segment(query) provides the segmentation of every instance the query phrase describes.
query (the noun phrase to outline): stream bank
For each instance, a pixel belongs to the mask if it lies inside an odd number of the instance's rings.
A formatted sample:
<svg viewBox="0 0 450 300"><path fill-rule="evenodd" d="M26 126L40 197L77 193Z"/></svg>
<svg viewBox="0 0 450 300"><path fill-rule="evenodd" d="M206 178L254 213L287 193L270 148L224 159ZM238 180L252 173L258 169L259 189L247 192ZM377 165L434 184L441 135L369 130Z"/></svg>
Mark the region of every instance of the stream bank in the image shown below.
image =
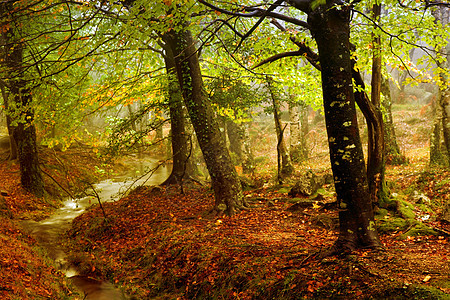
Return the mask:
<svg viewBox="0 0 450 300"><path fill-rule="evenodd" d="M68 199L62 202L58 198L66 193L48 176L44 174L45 186L50 196L43 198L37 198L25 191L20 184L20 174L18 162L7 160L7 153L0 150L0 186L4 207L0 207L0 299L84 299L74 288L74 284L63 274L74 275L75 271L67 265L66 261L61 254L61 249L55 246L51 252L40 244L47 243L51 238L39 234L52 227L51 222L58 218L62 221L70 210L82 213L80 206L81 200L77 203ZM77 147L62 152L54 149L42 148L39 152L42 168L67 190L74 195L80 195L84 185L82 181L94 182L111 175L118 180L104 181L105 186L116 188L117 181L125 181L142 173L144 166L135 159L131 159L132 169L121 163L110 166L104 164L92 150L87 148ZM30 234L21 227L25 224L32 228L39 237ZM93 288L92 279L87 279L84 284L88 288ZM107 283L103 283L102 289L106 290L114 285ZM97 202L96 198L92 197L89 201L93 204ZM83 281L79 276L72 280ZM124 174L124 170L129 170L130 174ZM88 292L94 296L92 289ZM58 241L63 241L59 236Z"/></svg>
<svg viewBox="0 0 450 300"><path fill-rule="evenodd" d="M43 247L47 252L49 257L53 260L57 269L64 273L79 290L85 295L84 299L91 300L116 299L126 299L124 293L108 282L80 274L79 270L68 261L65 247L61 242L61 237L71 228L72 220L87 210L94 205L98 205L100 199L100 207L104 203L118 200L127 190L140 185L158 185L164 181L168 176L170 171L168 167L159 165L158 159L146 159L141 161L125 175L112 179L105 180L93 185L91 191L87 192L87 196L75 199L68 199L64 202L62 207L55 211L50 217L40 221L24 220L20 222L22 228L38 241L39 245ZM148 175L141 178L136 178L130 177L130 175L141 174L145 174L145 170L155 170Z"/></svg>

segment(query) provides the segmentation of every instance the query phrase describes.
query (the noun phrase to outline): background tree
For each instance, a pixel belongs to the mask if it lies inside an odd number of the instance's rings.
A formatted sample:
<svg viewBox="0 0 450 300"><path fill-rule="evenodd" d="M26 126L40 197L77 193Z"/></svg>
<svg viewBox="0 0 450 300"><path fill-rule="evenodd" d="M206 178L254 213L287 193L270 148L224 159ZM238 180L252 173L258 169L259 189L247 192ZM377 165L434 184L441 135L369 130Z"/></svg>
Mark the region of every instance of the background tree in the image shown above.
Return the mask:
<svg viewBox="0 0 450 300"><path fill-rule="evenodd" d="M284 137L286 126L283 126L281 122L280 94L271 77L267 76L267 86L272 102L272 107L277 137L277 146L278 176L278 180L281 184L282 178L290 175L294 172L294 168L291 161L290 155L285 142Z"/></svg>
<svg viewBox="0 0 450 300"><path fill-rule="evenodd" d="M449 59L450 51L449 41L448 39L439 44L435 45L436 53L436 58L437 68L436 72L438 77L437 82L439 87L439 91L436 104L435 118L432 131L430 145L430 163L438 165L449 166L450 164L450 87L448 80ZM450 15L450 9L447 7L441 6L437 6L432 9L432 14L435 19L436 26L442 26L444 30L449 27Z"/></svg>
<svg viewBox="0 0 450 300"><path fill-rule="evenodd" d="M358 131L352 81L352 66L350 56L350 7L341 5L335 2L319 5L313 1L289 1L295 8L307 14L308 18L308 23L297 20L291 22L309 29L317 44L321 71L324 106L332 167L338 201L341 209L339 214L340 226L340 234L335 246L336 251L352 250L359 247L379 247L380 245L374 221L372 203L369 192L361 143ZM249 33L268 16L273 16L269 14L284 1L277 1L266 10L255 8L262 16ZM200 2L223 13L233 14L234 13L202 1ZM236 16L247 16L252 17L256 14L246 14L238 12ZM286 16L282 17L277 14L277 18L289 19ZM253 8L244 8L248 10Z"/></svg>
<svg viewBox="0 0 450 300"><path fill-rule="evenodd" d="M8 109L8 113L11 119L8 127L12 130L12 134L14 141L11 145L16 144L21 174L21 183L24 188L37 196L43 196L44 192L44 188L39 166L36 142L36 133L32 103L31 89L28 82L26 81L24 59L24 49L26 45L16 29L30 24L22 24L14 2L0 4L0 9L2 33L1 43L2 49L2 78L3 94L4 101Z"/></svg>
<svg viewBox="0 0 450 300"><path fill-rule="evenodd" d="M246 206L242 194L241 185L235 169L231 162L231 158L227 150L225 142L221 133L213 110L212 109L209 97L205 94L202 76L197 54L195 43L189 30L184 28L178 32L174 30L170 32L165 36L166 42L170 47L175 56L176 68L179 82L183 95L184 100L189 112L191 121L195 129L198 141L200 146L210 174L215 195L215 211L220 214L225 213L231 215L237 212Z"/></svg>

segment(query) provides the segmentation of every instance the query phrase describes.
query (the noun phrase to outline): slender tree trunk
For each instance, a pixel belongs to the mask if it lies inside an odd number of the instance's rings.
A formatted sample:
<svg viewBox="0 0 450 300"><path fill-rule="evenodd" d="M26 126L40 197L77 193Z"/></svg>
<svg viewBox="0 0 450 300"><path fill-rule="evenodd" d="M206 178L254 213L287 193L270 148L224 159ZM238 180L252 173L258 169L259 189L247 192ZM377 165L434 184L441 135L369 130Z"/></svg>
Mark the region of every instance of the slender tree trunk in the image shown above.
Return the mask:
<svg viewBox="0 0 450 300"><path fill-rule="evenodd" d="M318 46L321 69L325 117L330 151L330 156L338 201L340 210L339 215L340 224L339 231L339 236L334 248L337 253L362 247L380 247L380 243L375 225L372 205L367 178L361 142L357 124L355 102L352 84L352 66L350 58L350 45L349 41L350 31L349 25L350 19L350 8L330 3L319 7L309 13L308 22L311 26L311 30Z"/></svg>
<svg viewBox="0 0 450 300"><path fill-rule="evenodd" d="M407 160L405 156L401 153L400 148L398 144L395 132L395 128L393 120L392 111L392 101L389 83L389 81L386 77L382 76L381 91L384 96L382 103L384 114L384 121L385 151L385 155L386 163L395 165L405 163Z"/></svg>
<svg viewBox="0 0 450 300"><path fill-rule="evenodd" d="M384 129L383 118L381 110L381 68L382 64L381 39L379 35L374 34L373 39L372 75L372 84L371 100L374 110L375 122L367 122L368 130L368 153L367 174L370 194L373 202L375 203L384 202L387 193L385 184L384 137ZM381 4L374 4L372 11L373 18L378 21L381 11Z"/></svg>
<svg viewBox="0 0 450 300"><path fill-rule="evenodd" d="M181 93L179 84L177 80L175 59L171 50L167 48L164 58L166 69L169 79L168 90L167 92L168 96L169 108L171 123L171 139L173 162L172 172L164 184L181 184L183 178L192 176L192 170L189 154L191 149L189 146L189 137L186 133L182 95ZM190 142L191 146L193 141Z"/></svg>
<svg viewBox="0 0 450 300"><path fill-rule="evenodd" d="M284 141L284 129L281 123L281 115L279 99L276 89L273 85L273 79L269 77L266 77L267 81L268 89L270 93L272 99L274 119L277 137L277 150L278 156L281 161L281 167L279 162L278 164L279 166L279 179L280 179L293 173L294 169L290 157L289 152Z"/></svg>
<svg viewBox="0 0 450 300"><path fill-rule="evenodd" d="M300 120L298 107L297 103L289 102L289 108L288 106L290 123L289 129L290 133L289 143L290 142L289 152L291 161L295 162L299 162L303 160L302 155L302 151L300 141L301 137Z"/></svg>
<svg viewBox="0 0 450 300"><path fill-rule="evenodd" d="M248 174L254 172L254 157L251 148L249 144L249 138L247 130L244 124L238 124L231 120L226 121L227 132L230 143L230 148L231 152L235 153L239 159L242 166L242 170L244 174Z"/></svg>
<svg viewBox="0 0 450 300"><path fill-rule="evenodd" d="M7 72L6 76L8 76L7 88L11 97L9 100L14 101L15 105L14 116L13 136L17 146L21 177L21 185L28 191L38 196L44 196L44 187L39 165L38 155L36 141L36 132L34 122L34 114L31 106L32 96L23 79L22 69L23 59L23 50L24 44L18 41L19 40L15 35L14 28L15 28L13 16L8 21L6 17L0 27L8 29L1 31L1 45L4 52L2 54L2 65ZM6 16L14 11L12 2L0 4L0 15Z"/></svg>
<svg viewBox="0 0 450 300"><path fill-rule="evenodd" d="M309 155L309 152L307 142L307 136L309 132L308 109L309 110L308 106L304 103L302 103L300 107L300 118L301 132L301 136L300 143L302 151L302 156L304 160L308 159Z"/></svg>
<svg viewBox="0 0 450 300"><path fill-rule="evenodd" d="M300 162L306 160L308 157L308 152L306 144L306 136L308 132L307 106L303 103L299 104L295 103L293 101L289 103L290 129L290 146L289 150L291 161L296 162Z"/></svg>
<svg viewBox="0 0 450 300"><path fill-rule="evenodd" d="M162 123L161 125L156 127L155 129L156 135L155 134L154 142L158 142L162 140L163 140L163 128ZM159 120L161 119L162 113L161 111L156 111L155 109L154 113L155 115L155 119Z"/></svg>
<svg viewBox="0 0 450 300"><path fill-rule="evenodd" d="M218 125L217 120L208 97L205 93L203 83L199 62L192 34L188 30L180 31L171 30L166 36L167 42L174 54L178 79L182 92L184 100L197 136L212 182L212 186L215 194L215 211L220 214L225 213L231 215L237 212L246 206L242 193L240 181L232 162L224 140L220 132Z"/></svg>

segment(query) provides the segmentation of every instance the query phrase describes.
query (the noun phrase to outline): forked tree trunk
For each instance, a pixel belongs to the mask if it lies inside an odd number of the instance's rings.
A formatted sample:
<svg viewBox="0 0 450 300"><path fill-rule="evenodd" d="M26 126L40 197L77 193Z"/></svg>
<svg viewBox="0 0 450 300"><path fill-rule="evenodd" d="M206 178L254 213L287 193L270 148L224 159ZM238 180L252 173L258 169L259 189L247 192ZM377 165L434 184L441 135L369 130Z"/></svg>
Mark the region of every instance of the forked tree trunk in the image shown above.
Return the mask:
<svg viewBox="0 0 450 300"><path fill-rule="evenodd" d="M350 7L335 5L331 3L319 7L309 12L308 21L318 46L322 80L324 107L332 168L339 207L339 236L334 248L338 252L364 247L380 247L380 243L375 225L371 198L370 196L362 148L357 124L355 102L352 83L352 67L350 57L349 29L350 13Z"/></svg>
<svg viewBox="0 0 450 300"><path fill-rule="evenodd" d="M284 140L284 132L285 128L281 125L281 113L280 109L279 96L277 91L273 84L273 79L266 76L268 89L272 100L273 107L273 111L275 126L277 137L277 153L279 162L278 163L278 171L279 181L281 181L281 178L289 175L293 173L295 169L292 164L289 153Z"/></svg>
<svg viewBox="0 0 450 300"><path fill-rule="evenodd" d="M187 30L178 31L173 30L166 34L166 42L174 54L178 79L182 92L185 103L187 108L212 181L212 185L215 195L215 211L220 214L225 213L231 215L237 212L246 206L242 193L240 181L232 162L224 140L219 129L216 117L212 108L210 100L205 93L203 83L199 62L194 41L191 32Z"/></svg>

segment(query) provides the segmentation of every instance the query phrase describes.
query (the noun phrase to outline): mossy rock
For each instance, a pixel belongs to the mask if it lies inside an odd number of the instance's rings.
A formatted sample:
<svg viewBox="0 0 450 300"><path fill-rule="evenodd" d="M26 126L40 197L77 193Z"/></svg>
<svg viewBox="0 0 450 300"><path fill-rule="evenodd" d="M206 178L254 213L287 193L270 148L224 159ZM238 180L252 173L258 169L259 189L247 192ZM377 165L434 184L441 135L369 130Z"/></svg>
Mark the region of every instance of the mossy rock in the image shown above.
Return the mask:
<svg viewBox="0 0 450 300"><path fill-rule="evenodd" d="M416 236L421 236L438 235L438 233L431 228L422 223L417 222L417 224L409 230L399 236L399 239L405 239L409 236L413 237Z"/></svg>
<svg viewBox="0 0 450 300"><path fill-rule="evenodd" d="M282 193L285 194L289 192L290 190L291 189L287 187L283 187L279 189L278 192L278 193Z"/></svg>
<svg viewBox="0 0 450 300"><path fill-rule="evenodd" d="M408 228L414 221L405 219L403 218L395 217L391 217L386 219L384 218L377 220L377 228L379 233L389 233L404 230Z"/></svg>
<svg viewBox="0 0 450 300"><path fill-rule="evenodd" d="M383 217L388 216L389 212L388 210L383 208L380 208L375 211L375 217L377 220L380 219L385 218Z"/></svg>
<svg viewBox="0 0 450 300"><path fill-rule="evenodd" d="M450 295L447 294L436 288L428 286L412 284L407 287L399 287L387 289L383 295L379 295L381 299L403 299L416 300L420 299L435 300L450 300Z"/></svg>
<svg viewBox="0 0 450 300"><path fill-rule="evenodd" d="M405 219L415 219L414 206L410 203L406 201L402 200L397 200L397 211L401 217L402 216Z"/></svg>

